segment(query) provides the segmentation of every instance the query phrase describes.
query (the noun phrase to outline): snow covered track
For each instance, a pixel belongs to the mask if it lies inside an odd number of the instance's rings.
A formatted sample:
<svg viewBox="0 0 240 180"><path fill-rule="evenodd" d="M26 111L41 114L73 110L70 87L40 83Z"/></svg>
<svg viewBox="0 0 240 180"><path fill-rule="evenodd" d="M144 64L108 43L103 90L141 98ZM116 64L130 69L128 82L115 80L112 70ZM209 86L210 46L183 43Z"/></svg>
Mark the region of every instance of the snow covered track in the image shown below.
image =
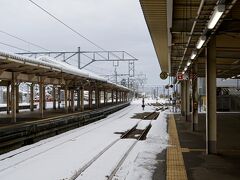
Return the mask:
<svg viewBox="0 0 240 180"><path fill-rule="evenodd" d="M16 144L20 144L20 146L26 142L30 141L31 142L35 142L53 135L53 134L57 135L70 129L74 129L97 121L108 115L129 105L130 104L120 104L122 105L117 105L110 107L89 111L73 113L66 115L62 115L55 117L38 120L30 122L26 122L21 124L11 125L4 127L0 127L0 153L4 152Z"/></svg>
<svg viewBox="0 0 240 180"><path fill-rule="evenodd" d="M33 149L56 140L62 138L63 136L75 134L77 130L73 130L68 132L67 132L51 138L46 139L32 145L23 147L19 150L13 151L6 154L3 154L0 159L0 162L6 159L11 158L15 156ZM88 126L91 126L88 131L82 133L76 136L72 137L66 141L70 141L72 139L74 139L83 135L94 130L103 126L108 123L110 123L113 121L107 121L106 120L110 119L113 115L110 115L110 116L106 118L103 120L98 121ZM123 117L128 114L128 111L130 111L134 108L132 107L127 107L117 112L122 114L115 119L116 120L117 120ZM99 125L100 121L101 123L102 121L106 121L106 122L102 124ZM60 145L59 143L58 145ZM0 171L1 173L1 169Z"/></svg>
<svg viewBox="0 0 240 180"><path fill-rule="evenodd" d="M66 179L89 180L96 179L100 180L113 179L119 176L127 163L129 166L129 158L132 158L133 154L141 157L135 152L144 150L140 146L146 143L150 143L155 142L153 135L162 128L158 128L163 125L163 130L165 133L165 121L153 120L145 120L135 119L131 118L137 113L140 114L143 112L140 105L134 102L132 105L118 112L117 112L102 120L79 128L51 138L44 140L32 145L24 147L6 154L0 155L0 179L3 180L16 179L33 180L53 180ZM133 127L137 130L136 132L142 134L140 135L130 131L123 136L123 134ZM147 106L146 111L154 111L153 107ZM125 173L124 176L125 177L130 173ZM149 131L150 124L153 124ZM156 137L158 140L162 138ZM135 161L136 157L131 162Z"/></svg>
<svg viewBox="0 0 240 180"><path fill-rule="evenodd" d="M27 146L15 151L5 154L1 156L0 162L4 162L3 161L26 152L31 150L34 151L34 149L46 144L53 142L52 144L45 149L45 148L40 151L37 152L39 153L34 154L34 153L19 161L4 168L1 168L1 164L0 167L0 173L10 168L36 157L47 152L51 150L67 143L71 141L95 130L109 123L111 123L117 120L118 120L128 114L125 112L134 108L132 107L128 107L120 111L121 115L118 117L113 121L107 121L113 116L110 116L99 122L94 123L93 127L91 129L91 126L88 130L81 133L76 133L76 130L71 131L45 140L41 141L38 143L34 144L29 147ZM65 140L65 138L66 134L67 136L66 140L62 141L63 137ZM101 123L99 123L103 121L105 122Z"/></svg>
<svg viewBox="0 0 240 180"><path fill-rule="evenodd" d="M137 141L134 142L127 151L117 165L113 171L108 178L108 180L112 180L116 174L119 169L122 165L128 156L129 154L133 149L136 145L138 141L143 139L143 138L150 129L152 125L151 124L150 122L149 124L144 130L140 136L138 137Z"/></svg>
<svg viewBox="0 0 240 180"><path fill-rule="evenodd" d="M81 173L82 173L98 159L106 152L112 147L120 141L120 140L129 136L129 134L131 134L138 125L140 121L136 124L136 125L121 136L120 138L116 140L111 143L106 147L98 154L92 159L81 168L70 178L68 179L73 180L74 180L78 178ZM142 133L137 139L138 140L142 140L143 136L147 134L146 133L151 127L151 123L149 123L149 125L144 129ZM127 156L133 147L136 145L137 141L135 141L124 156L124 157L128 157ZM120 160L123 161L125 160Z"/></svg>

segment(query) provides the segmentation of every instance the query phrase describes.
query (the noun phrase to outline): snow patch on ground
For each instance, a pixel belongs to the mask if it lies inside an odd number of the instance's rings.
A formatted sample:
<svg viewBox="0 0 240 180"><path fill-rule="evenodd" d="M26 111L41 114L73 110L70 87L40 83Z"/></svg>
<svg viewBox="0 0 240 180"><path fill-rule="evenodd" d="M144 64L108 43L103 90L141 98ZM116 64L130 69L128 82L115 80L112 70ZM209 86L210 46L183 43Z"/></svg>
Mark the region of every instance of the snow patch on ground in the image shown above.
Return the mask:
<svg viewBox="0 0 240 180"><path fill-rule="evenodd" d="M161 113L157 120L152 122L152 127L149 132L145 141L138 142L138 143L117 173L116 178L120 180L122 179L127 180L151 180L154 172L156 168L157 161L156 159L158 154L162 152L163 150L167 148L168 144L167 123L167 113Z"/></svg>
<svg viewBox="0 0 240 180"><path fill-rule="evenodd" d="M136 129L142 130L146 129L146 128L150 123L150 121L146 120L142 121L140 121L137 126Z"/></svg>
<svg viewBox="0 0 240 180"><path fill-rule="evenodd" d="M124 132L137 124L141 120L130 118L136 113L140 113L144 112L141 106L142 101L140 98L138 101L134 101L131 106L113 114L103 120L65 133L39 142L2 155L0 155L0 179L3 180L16 179L33 180L53 180L66 179L74 175L77 170L87 163L107 146L112 142L120 138L120 134L115 134L115 132ZM166 115L162 112L156 121L152 121L152 127L147 136L147 140L138 142L136 146L130 154L125 162L117 174L122 179L137 180L142 179L146 180L151 179L156 163L156 157L167 145L167 130ZM80 176L79 179L107 179L106 175L108 175L114 169L128 147L137 140L129 139L127 140L120 140L118 144L108 151L97 162L93 164L95 168L89 167L88 171L84 172L85 176ZM151 111L154 106L146 106L145 111ZM139 123L139 128L147 127L145 123ZM148 125L150 121L146 121Z"/></svg>

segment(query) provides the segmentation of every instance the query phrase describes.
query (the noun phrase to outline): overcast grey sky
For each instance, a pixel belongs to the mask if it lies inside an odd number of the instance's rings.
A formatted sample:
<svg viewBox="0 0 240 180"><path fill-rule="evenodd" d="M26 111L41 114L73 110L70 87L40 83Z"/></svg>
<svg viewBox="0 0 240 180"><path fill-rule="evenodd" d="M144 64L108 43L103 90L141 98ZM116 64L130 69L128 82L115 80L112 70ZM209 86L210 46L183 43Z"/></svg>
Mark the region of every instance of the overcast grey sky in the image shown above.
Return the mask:
<svg viewBox="0 0 240 180"><path fill-rule="evenodd" d="M147 84L166 84L159 77L160 69L148 30L144 18L140 5L139 0L52 0L34 0L66 23L102 47L107 50L123 50L128 52L140 60L136 63L136 74L141 72L146 74L148 79ZM1 9L0 14L1 20L0 29L14 35L16 35L24 39L42 46L51 50L76 50L78 46L81 46L81 50L99 50L84 39L79 37L70 31L32 4L27 0L1 0L0 5ZM0 42L6 43L26 49L30 51L37 51L42 50L12 38L0 33ZM105 64L96 63L87 68L99 74L113 74L113 68L111 63ZM127 72L127 66L121 63L118 72L121 73ZM19 50L0 45L0 50L6 50L16 52Z"/></svg>

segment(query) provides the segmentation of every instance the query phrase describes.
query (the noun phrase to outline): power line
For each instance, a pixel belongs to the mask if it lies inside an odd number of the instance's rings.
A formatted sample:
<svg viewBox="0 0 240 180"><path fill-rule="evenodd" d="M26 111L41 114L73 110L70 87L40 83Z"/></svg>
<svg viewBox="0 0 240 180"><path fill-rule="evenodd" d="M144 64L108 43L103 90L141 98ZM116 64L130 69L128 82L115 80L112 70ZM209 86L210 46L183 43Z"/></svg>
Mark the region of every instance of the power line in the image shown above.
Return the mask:
<svg viewBox="0 0 240 180"><path fill-rule="evenodd" d="M51 51L47 49L34 43L27 41L21 38L16 36L17 35L13 35L9 33L2 30L0 30L0 33L7 35L11 37L19 40L23 42L31 45L39 48L47 51Z"/></svg>
<svg viewBox="0 0 240 180"><path fill-rule="evenodd" d="M1 42L0 43L1 44L5 46L6 46L17 49L23 51L28 52L32 52L25 49L23 49L13 45Z"/></svg>
<svg viewBox="0 0 240 180"><path fill-rule="evenodd" d="M106 51L105 49L100 46L89 39L76 30L65 23L54 15L38 4L32 0L27 0L39 8L50 16L63 25L79 36L83 38L89 42L96 47L104 51Z"/></svg>

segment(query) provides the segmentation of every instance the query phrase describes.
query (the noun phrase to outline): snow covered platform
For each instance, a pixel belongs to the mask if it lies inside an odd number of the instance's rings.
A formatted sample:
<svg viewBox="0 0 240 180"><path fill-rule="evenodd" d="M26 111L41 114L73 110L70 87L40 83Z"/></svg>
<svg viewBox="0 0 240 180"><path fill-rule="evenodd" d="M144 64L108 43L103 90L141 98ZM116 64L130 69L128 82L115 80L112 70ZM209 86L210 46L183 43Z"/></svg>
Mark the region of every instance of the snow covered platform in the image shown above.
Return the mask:
<svg viewBox="0 0 240 180"><path fill-rule="evenodd" d="M95 179L99 180L114 179L139 180L151 180L156 176L165 178L164 170L165 164L165 156L161 154L166 150L168 142L167 125L167 115L164 111L160 113L157 119L152 121L131 118L137 113L142 113L141 101L135 101L129 106L99 121L90 124L67 132L54 137L43 140L31 145L26 146L8 153L0 155L0 180L16 179L33 180L51 180L68 179L91 180ZM139 129L143 129L149 125L151 122L151 128L146 136L146 139L139 141L134 138L121 139L122 134L118 132L126 132L134 126ZM147 105L144 112L152 112L156 110L155 107ZM159 166L163 167L159 170Z"/></svg>

